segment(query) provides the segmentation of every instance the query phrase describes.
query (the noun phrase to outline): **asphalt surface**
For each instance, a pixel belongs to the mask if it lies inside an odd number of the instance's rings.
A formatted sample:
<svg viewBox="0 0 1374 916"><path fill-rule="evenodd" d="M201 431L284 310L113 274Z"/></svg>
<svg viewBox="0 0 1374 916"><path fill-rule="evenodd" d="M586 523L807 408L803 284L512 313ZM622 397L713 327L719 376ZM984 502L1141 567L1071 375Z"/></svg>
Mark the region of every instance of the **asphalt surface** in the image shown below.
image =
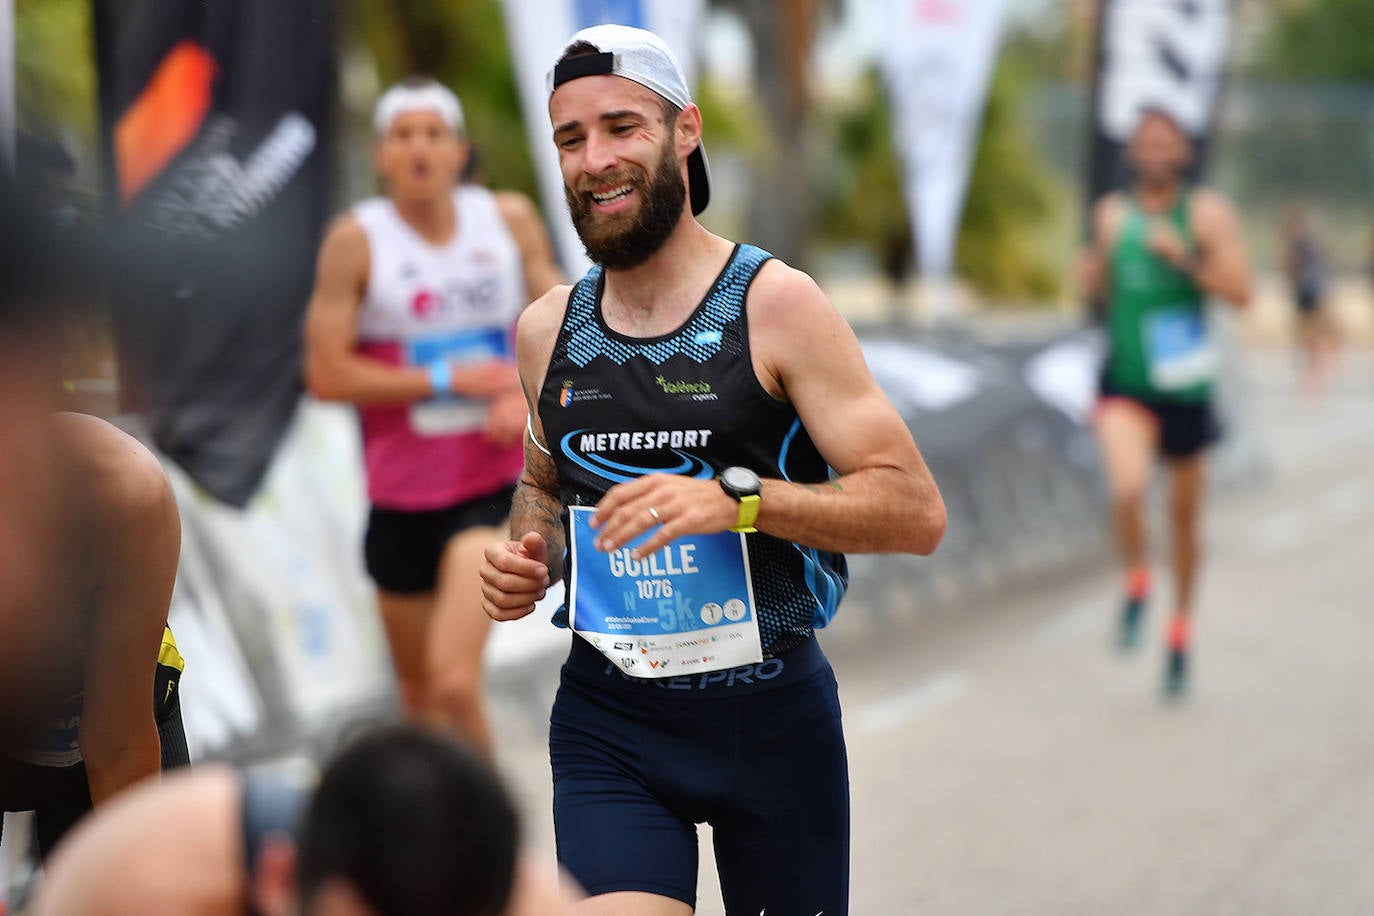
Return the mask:
<svg viewBox="0 0 1374 916"><path fill-rule="evenodd" d="M1166 705L1158 694L1169 579L1161 561L1147 639L1135 656L1122 656L1111 646L1120 579L1107 557L946 609L894 608L881 618L851 607L822 638L839 677L849 745L853 802L852 912L856 914L1368 914L1374 907L1374 599L1374 356L1348 358L1328 397L1317 403L1296 396L1290 357L1268 351L1245 357L1257 435L1267 469L1262 479L1214 491L1206 523L1207 558L1196 608L1194 682L1186 702ZM530 843L552 855L546 728L557 662L536 651L518 688L501 686L493 700L500 760L525 809ZM709 851L709 828L703 828L698 913L723 913ZM1156 531L1155 554L1168 556L1163 531Z"/></svg>

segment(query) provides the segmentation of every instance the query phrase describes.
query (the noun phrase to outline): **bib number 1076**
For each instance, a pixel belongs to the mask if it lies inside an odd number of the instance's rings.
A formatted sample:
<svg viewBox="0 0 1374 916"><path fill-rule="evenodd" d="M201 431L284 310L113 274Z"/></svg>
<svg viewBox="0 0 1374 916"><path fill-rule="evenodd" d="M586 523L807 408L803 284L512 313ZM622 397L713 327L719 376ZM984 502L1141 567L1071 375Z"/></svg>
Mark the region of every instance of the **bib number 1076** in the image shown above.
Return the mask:
<svg viewBox="0 0 1374 916"><path fill-rule="evenodd" d="M640 599L669 598L673 596L673 586L671 580L661 579L639 579L635 584Z"/></svg>

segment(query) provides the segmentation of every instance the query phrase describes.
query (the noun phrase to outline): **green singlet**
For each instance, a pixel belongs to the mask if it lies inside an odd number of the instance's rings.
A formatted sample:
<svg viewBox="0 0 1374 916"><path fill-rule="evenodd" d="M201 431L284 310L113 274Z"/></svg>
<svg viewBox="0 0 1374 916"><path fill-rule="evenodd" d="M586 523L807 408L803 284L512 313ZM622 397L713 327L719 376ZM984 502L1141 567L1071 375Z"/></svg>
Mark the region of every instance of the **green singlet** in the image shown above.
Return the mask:
<svg viewBox="0 0 1374 916"><path fill-rule="evenodd" d="M1128 198L1121 230L1110 255L1107 322L1111 348L1104 371L1104 390L1152 401L1195 403L1209 398L1216 359L1206 331L1203 293L1192 279L1149 249L1149 237L1152 220L1167 221L1187 246L1194 242L1188 219L1189 196L1184 192L1169 213L1154 217L1144 212L1134 198Z"/></svg>

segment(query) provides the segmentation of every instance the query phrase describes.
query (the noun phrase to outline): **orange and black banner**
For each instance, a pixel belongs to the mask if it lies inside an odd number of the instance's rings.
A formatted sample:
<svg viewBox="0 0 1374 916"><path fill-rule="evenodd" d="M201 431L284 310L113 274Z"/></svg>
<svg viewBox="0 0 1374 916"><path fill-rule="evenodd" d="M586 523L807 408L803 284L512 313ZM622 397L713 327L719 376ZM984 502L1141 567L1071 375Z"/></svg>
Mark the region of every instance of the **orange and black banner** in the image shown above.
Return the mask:
<svg viewBox="0 0 1374 916"><path fill-rule="evenodd" d="M116 290L115 322L124 405L147 417L156 445L216 498L243 506L256 491L299 401L301 326L322 227L331 207L331 118L335 86L332 0L236 0L228 4L200 0L94 0L107 213L132 262Z"/></svg>
<svg viewBox="0 0 1374 916"><path fill-rule="evenodd" d="M1224 72L1232 24L1232 0L1192 0L1186 3L1165 3L1158 0L1099 0L1095 72L1092 90L1090 173L1087 200L1091 201L1128 183L1130 169L1122 154L1142 112L1153 109L1169 115L1192 139L1195 151L1191 177L1195 179L1203 169Z"/></svg>

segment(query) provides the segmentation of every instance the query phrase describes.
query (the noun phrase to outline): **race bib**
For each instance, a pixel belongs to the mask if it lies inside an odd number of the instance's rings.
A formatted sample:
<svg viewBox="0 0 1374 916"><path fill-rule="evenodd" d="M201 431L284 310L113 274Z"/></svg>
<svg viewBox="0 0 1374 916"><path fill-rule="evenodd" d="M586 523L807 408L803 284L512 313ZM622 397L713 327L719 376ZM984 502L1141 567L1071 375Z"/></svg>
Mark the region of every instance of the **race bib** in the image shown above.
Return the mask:
<svg viewBox="0 0 1374 916"><path fill-rule="evenodd" d="M1142 330L1148 362L1150 382L1160 391L1179 391L1210 382L1215 374L1217 358L1206 328L1205 317L1201 311L1190 307L1150 313L1143 318Z"/></svg>
<svg viewBox="0 0 1374 916"><path fill-rule="evenodd" d="M594 548L595 531L590 527L593 508L570 507L571 551L573 558L568 604L571 628L626 673L635 677L660 678L726 669L763 660L744 534L730 532L685 536L639 561L630 557L633 548L647 539L648 533L608 554Z"/></svg>
<svg viewBox="0 0 1374 916"><path fill-rule="evenodd" d="M415 338L407 342L407 364L424 367L440 359L448 359L455 368L509 356L507 332L502 328L490 327L473 329ZM413 404L410 410L410 424L417 435L436 437L479 430L484 426L487 407L486 400L449 395L439 395Z"/></svg>

